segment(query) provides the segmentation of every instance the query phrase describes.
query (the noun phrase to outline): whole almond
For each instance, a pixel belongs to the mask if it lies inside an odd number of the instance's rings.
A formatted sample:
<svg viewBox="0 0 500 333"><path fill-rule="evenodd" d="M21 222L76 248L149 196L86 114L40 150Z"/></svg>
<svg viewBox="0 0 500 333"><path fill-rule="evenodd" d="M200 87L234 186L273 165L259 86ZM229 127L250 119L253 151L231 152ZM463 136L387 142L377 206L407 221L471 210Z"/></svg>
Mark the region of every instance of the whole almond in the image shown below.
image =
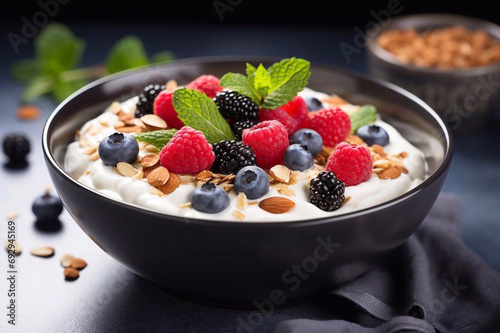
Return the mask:
<svg viewBox="0 0 500 333"><path fill-rule="evenodd" d="M272 177L276 180L283 183L288 183L290 179L291 175L291 170L285 166L283 165L276 165L270 169L269 172Z"/></svg>
<svg viewBox="0 0 500 333"><path fill-rule="evenodd" d="M20 255L22 252L22 248L19 242L18 241L14 241L11 243L10 241L6 240L5 246L6 244L6 249L8 252L13 250L15 251L13 251L15 255ZM11 251L10 253L12 253Z"/></svg>
<svg viewBox="0 0 500 333"><path fill-rule="evenodd" d="M292 200L282 197L270 197L259 202L259 207L264 210L270 213L275 214L282 214L287 212L294 208L295 204Z"/></svg>
<svg viewBox="0 0 500 333"><path fill-rule="evenodd" d="M248 204L248 201L246 196L245 193L241 192L237 195L236 201L238 210L245 210Z"/></svg>
<svg viewBox="0 0 500 333"><path fill-rule="evenodd" d="M169 179L165 185L158 187L158 191L159 190L165 194L169 194L173 192L179 187L181 183L181 179L179 175L177 174L170 173Z"/></svg>
<svg viewBox="0 0 500 333"><path fill-rule="evenodd" d="M61 259L60 262L61 266L65 268L70 267L71 263L74 258L73 256L69 254L65 254Z"/></svg>
<svg viewBox="0 0 500 333"><path fill-rule="evenodd" d="M151 186L158 187L165 185L169 179L170 175L168 170L165 168L160 166L152 171L152 172L148 174L147 179L148 182Z"/></svg>
<svg viewBox="0 0 500 333"><path fill-rule="evenodd" d="M78 270L75 269L71 267L66 267L68 268L65 268L63 273L66 280L72 281L78 279L80 275Z"/></svg>
<svg viewBox="0 0 500 333"><path fill-rule="evenodd" d="M71 267L78 270L83 270L87 265L87 264L83 259L77 258L75 258L71 261L70 266Z"/></svg>
<svg viewBox="0 0 500 333"><path fill-rule="evenodd" d="M141 162L140 162L142 167L147 168L149 168L155 166L159 163L159 154L154 153L150 153L141 158Z"/></svg>
<svg viewBox="0 0 500 333"><path fill-rule="evenodd" d="M152 131L157 130L165 129L167 128L167 124L163 119L156 115L152 114L148 114L144 116L140 118L140 119L146 127L148 129Z"/></svg>
<svg viewBox="0 0 500 333"><path fill-rule="evenodd" d="M377 174L380 179L394 179L398 178L401 174L401 171L394 167L392 167L384 170Z"/></svg>
<svg viewBox="0 0 500 333"><path fill-rule="evenodd" d="M54 248L47 246L40 246L42 247L37 247L32 249L30 252L32 255L45 258L53 256L55 252Z"/></svg>

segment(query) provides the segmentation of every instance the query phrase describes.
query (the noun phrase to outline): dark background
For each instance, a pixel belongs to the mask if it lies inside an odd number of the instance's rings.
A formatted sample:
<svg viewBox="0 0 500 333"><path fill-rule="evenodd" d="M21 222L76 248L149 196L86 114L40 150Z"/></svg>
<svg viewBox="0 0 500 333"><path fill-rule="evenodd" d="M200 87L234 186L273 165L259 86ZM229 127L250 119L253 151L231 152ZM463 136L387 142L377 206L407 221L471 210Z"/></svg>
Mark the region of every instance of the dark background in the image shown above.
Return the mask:
<svg viewBox="0 0 500 333"><path fill-rule="evenodd" d="M343 28L351 28L356 25L363 24L372 19L371 10L377 12L387 8L388 4L394 1L382 0L369 1L343 0L332 1L324 0L273 1L269 0L222 0L188 1L184 0L167 1L135 1L125 2L88 0L84 1L74 0L63 0L68 2L56 17L58 21L68 24L77 21L93 21L97 20L112 23L164 25L187 24L211 24L220 25L221 22L214 8L214 3L234 4L232 11L228 10L224 16L223 24L248 25L263 24L273 26L283 26ZM459 14L478 17L498 23L500 22L500 16L496 10L491 10L491 1L437 1L399 0L400 6L404 7L404 14L427 13L435 12ZM0 16L3 22L19 22L22 16L30 17L41 8L37 1L9 1L8 8L3 7ZM48 0L40 0L46 4Z"/></svg>

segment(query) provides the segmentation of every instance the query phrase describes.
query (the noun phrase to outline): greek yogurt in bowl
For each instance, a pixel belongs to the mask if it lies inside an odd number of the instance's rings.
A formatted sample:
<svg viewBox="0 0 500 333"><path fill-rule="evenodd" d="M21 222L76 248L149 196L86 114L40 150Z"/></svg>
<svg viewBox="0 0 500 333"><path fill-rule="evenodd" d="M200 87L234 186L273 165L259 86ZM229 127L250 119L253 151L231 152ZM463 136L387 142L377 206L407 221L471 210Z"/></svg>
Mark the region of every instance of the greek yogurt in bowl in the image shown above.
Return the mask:
<svg viewBox="0 0 500 333"><path fill-rule="evenodd" d="M392 126L378 116L362 126L377 126L388 134L389 140L385 145L368 145L352 131L342 141L369 151L371 172L366 179L357 185L343 186L344 191L339 208L332 211L325 211L311 203L310 182L322 172L327 172L335 151L335 146L329 147L325 145L320 153L313 157L313 167L303 171L292 170L282 163L264 169L269 178L269 188L266 194L256 199L248 199L246 193L235 191L234 181L239 173L227 174L210 171L210 167L194 173L173 172L164 167L162 161L163 148L142 140L143 134L168 130L169 119L155 109L161 107L157 96L151 106L156 114L138 114L138 106L147 102L142 95L120 102L115 102L100 115L84 124L77 134L75 141L68 146L64 166L66 171L81 183L113 199L137 205L157 212L189 218L240 222L276 222L305 220L349 213L377 205L400 196L422 182L426 176L425 154L409 142ZM117 132L137 138L139 150L136 160L131 163L120 162L115 165L105 165L99 155L99 144ZM293 100L312 101L317 104L317 110L306 115L308 120L316 117L319 113L334 110L345 113L352 121L351 126L355 125L356 115L362 107L350 104L335 95L329 95L302 87ZM212 214L194 209L191 201L193 193L206 183L212 183L224 190L229 198L229 203L222 211ZM172 93L175 100L175 92L183 89L201 91L209 97L215 93L218 97L222 90L227 91L233 87L218 87L216 91L205 92L207 82L197 85L196 80L184 87L177 87L175 82L171 81L159 90ZM288 205L283 211L267 207L262 203L274 201ZM223 85L224 77L220 82L211 76L209 84ZM288 105L287 113L299 117L290 110ZM312 126L304 120L303 127ZM235 129L231 119L226 121ZM260 113L267 112L260 107ZM178 105L174 99L173 106Z"/></svg>

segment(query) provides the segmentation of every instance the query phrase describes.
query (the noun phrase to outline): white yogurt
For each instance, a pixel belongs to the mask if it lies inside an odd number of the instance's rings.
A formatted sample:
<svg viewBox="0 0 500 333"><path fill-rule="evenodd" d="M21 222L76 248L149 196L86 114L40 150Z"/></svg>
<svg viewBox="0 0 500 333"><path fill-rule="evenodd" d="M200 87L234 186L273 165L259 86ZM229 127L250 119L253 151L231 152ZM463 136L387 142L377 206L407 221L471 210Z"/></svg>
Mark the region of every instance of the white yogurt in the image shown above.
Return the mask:
<svg viewBox="0 0 500 333"><path fill-rule="evenodd" d="M318 218L348 213L376 205L400 196L422 182L425 177L425 158L423 153L402 137L394 127L378 119L376 124L385 129L389 133L390 143L383 148L389 154L398 154L405 151L409 154L403 161L403 165L409 172L395 179L382 180L372 174L370 180L355 186L346 187L345 196L351 199L335 212L325 212L308 202L307 191L307 183L312 171L302 172L299 183L288 186L295 191L296 197L287 197L295 202L295 206L290 212L278 215L269 213L261 209L256 205L249 206L241 212L245 215L245 222L270 222L291 221ZM155 211L183 217L213 220L233 221L241 223L233 217L233 212L237 210L236 196L233 191L229 194L231 201L229 207L219 214L208 214L197 211L191 208L179 208L180 205L190 202L190 195L195 188L195 184L183 184L172 193L161 197L150 193L151 187L145 179L137 180L121 176L114 171L112 167L105 166L100 159L93 162L89 161L89 156L84 153L88 148L83 149L77 141L69 144L65 158L65 170L83 184L111 198L140 206ZM86 123L81 130L82 138L86 139L93 145L97 145L105 137L115 132L113 125L119 118L108 109L104 113ZM122 109L132 114L135 109L137 97L122 103ZM275 189L271 188L269 192L259 200L274 196L283 196ZM341 108L349 113L355 110L358 106L346 105ZM320 98L326 95L308 90L300 94L315 94ZM88 127L98 129L100 133L89 131Z"/></svg>

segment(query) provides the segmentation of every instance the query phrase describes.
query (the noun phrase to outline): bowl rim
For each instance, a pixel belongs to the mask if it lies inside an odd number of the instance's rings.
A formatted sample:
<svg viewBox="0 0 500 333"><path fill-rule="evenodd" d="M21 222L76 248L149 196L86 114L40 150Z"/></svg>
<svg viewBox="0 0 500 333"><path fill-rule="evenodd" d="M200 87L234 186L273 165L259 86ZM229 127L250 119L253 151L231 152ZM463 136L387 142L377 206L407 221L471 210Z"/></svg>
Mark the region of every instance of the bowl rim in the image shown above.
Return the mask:
<svg viewBox="0 0 500 333"><path fill-rule="evenodd" d="M46 121L42 134L42 148L44 156L51 168L67 181L100 198L113 204L148 214L153 214L160 218L168 218L170 222L174 221L186 224L194 224L210 226L230 227L256 227L273 228L277 226L303 227L347 220L385 209L416 195L442 176L447 170L451 162L453 151L453 141L450 129L434 110L419 98L407 91L391 83L346 69L333 66L327 64L315 62L311 63L316 69L336 72L383 86L396 92L411 100L427 111L429 115L433 117L440 127L446 143L443 160L433 174L428 177L421 183L409 191L395 198L361 210L327 217L289 221L266 221L262 222L240 221L225 221L213 219L201 219L167 214L134 204L121 201L111 198L83 184L69 175L56 161L50 150L49 139L49 130L55 117L73 98L95 87L111 81L117 80L150 69L151 65L124 71L106 76L90 83L76 91L59 104ZM207 57L198 57L186 58L162 65L154 65L157 70L170 67L183 66L196 63L255 62L275 62L282 59L276 57L262 56L211 56Z"/></svg>
<svg viewBox="0 0 500 333"><path fill-rule="evenodd" d="M491 64L466 68L439 69L432 67L421 67L411 64L406 64L400 61L397 56L379 46L375 40L384 32L391 29L395 25L402 22L424 19L433 19L437 25L451 26L456 25L461 26L465 26L469 23L485 31L492 37L491 31L496 31L498 35L494 36L500 43L500 26L492 22L478 18L455 14L439 13L431 13L429 14L420 14L404 15L393 18L389 21L388 25L380 29L377 33L372 36L367 37L366 44L369 52L380 60L395 67L419 74L432 75L446 77L464 77L485 75L500 70L500 61ZM458 23L447 23L447 21L458 21ZM489 29L482 28L487 26Z"/></svg>

